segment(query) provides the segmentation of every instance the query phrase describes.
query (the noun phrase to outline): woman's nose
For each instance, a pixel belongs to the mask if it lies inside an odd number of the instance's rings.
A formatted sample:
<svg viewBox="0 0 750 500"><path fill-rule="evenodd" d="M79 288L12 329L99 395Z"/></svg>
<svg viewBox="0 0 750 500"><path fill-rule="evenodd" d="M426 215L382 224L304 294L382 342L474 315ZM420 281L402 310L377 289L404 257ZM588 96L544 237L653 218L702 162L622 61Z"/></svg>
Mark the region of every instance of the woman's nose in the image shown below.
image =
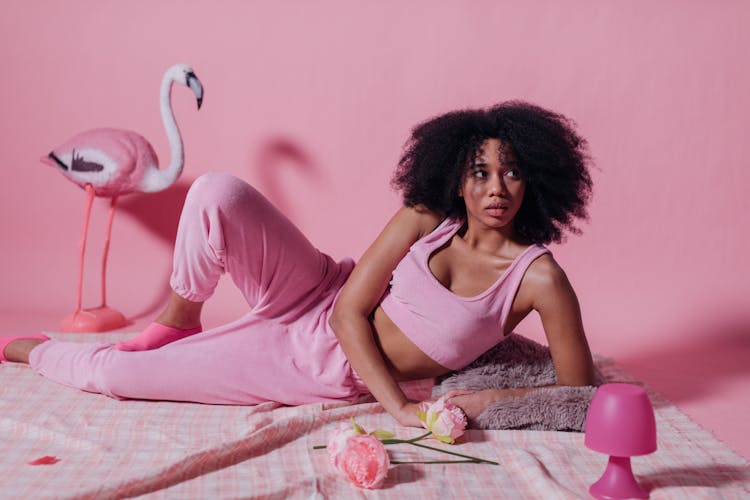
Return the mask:
<svg viewBox="0 0 750 500"><path fill-rule="evenodd" d="M498 175L492 175L489 185L490 195L501 195L505 193L506 189L503 177Z"/></svg>

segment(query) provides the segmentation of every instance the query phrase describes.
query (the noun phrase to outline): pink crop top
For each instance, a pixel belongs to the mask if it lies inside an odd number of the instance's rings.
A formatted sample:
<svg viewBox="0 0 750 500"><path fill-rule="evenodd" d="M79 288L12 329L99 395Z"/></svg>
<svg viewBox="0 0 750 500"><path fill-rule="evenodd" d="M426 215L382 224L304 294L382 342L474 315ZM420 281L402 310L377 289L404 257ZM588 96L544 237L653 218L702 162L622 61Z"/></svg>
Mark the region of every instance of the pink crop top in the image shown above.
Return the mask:
<svg viewBox="0 0 750 500"><path fill-rule="evenodd" d="M504 339L504 326L513 301L527 268L538 257L550 251L541 245L531 245L517 257L499 279L485 291L473 297L460 297L443 286L429 269L428 261L432 253L448 241L463 225L463 220L445 219L435 230L412 245L409 251L393 271L391 283L380 302L383 310L399 329L425 354L448 369L459 370Z"/></svg>

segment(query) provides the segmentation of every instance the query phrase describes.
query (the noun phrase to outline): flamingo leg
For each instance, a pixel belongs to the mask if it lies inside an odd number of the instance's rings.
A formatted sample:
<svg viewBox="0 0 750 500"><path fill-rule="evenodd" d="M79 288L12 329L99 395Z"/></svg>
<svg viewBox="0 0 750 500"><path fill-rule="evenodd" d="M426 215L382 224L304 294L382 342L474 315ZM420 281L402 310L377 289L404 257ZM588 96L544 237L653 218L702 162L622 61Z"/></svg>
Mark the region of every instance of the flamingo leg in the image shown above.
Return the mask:
<svg viewBox="0 0 750 500"><path fill-rule="evenodd" d="M103 302L102 306L91 309L82 309L83 270L84 266L86 243L91 210L95 194L94 187L87 183L85 187L87 194L87 200L82 234L79 246L79 268L77 298L77 304L75 312L64 318L61 324L62 331L69 332L101 332L115 329L127 325L127 319L118 311L106 306L106 286L105 275L112 222L116 200L112 200L107 228L102 267L102 298Z"/></svg>
<svg viewBox="0 0 750 500"><path fill-rule="evenodd" d="M113 196L111 199L108 221L106 228L102 264L102 271L101 276L102 290L101 294L102 298L102 308L107 307L106 292L106 270L111 237L111 232L117 199L117 196Z"/></svg>
<svg viewBox="0 0 750 500"><path fill-rule="evenodd" d="M94 189L89 183L85 187L87 195L87 199L81 238L79 242L79 266L76 309L74 315L80 312L82 308L82 296L83 278L84 262L86 243L91 210L94 198Z"/></svg>

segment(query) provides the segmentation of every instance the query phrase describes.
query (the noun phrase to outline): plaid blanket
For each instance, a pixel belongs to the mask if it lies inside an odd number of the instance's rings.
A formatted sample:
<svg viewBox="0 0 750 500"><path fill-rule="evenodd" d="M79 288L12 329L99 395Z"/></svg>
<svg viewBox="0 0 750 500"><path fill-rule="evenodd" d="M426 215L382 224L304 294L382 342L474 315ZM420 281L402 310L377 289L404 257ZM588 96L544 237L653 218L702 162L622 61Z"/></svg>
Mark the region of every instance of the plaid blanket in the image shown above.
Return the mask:
<svg viewBox="0 0 750 500"><path fill-rule="evenodd" d="M361 490L351 484L329 464L326 452L312 446L326 443L335 426L352 418L368 430L381 429L395 432L399 438L419 435L419 429L402 428L371 399L356 403L316 404L292 407L269 403L252 407L216 406L173 402L119 401L61 386L36 375L27 365L0 364L0 498L123 498L144 495L148 498L396 498L588 498L588 488L602 473L608 458L585 448L582 434L544 431L468 431L459 444L450 447L434 441L435 446L498 461L500 466L478 464L392 465L382 490ZM658 452L633 459L633 469L640 483L651 491L651 498L750 498L750 471L749 464L667 401L652 393L658 428ZM440 460L447 456L401 444L388 446L392 460ZM608 360L597 358L597 364L608 380L627 380L627 376ZM64 334L67 339L118 341L126 334ZM419 381L405 387L413 398L427 398L431 389L431 381ZM54 457L49 464L30 465L41 457Z"/></svg>

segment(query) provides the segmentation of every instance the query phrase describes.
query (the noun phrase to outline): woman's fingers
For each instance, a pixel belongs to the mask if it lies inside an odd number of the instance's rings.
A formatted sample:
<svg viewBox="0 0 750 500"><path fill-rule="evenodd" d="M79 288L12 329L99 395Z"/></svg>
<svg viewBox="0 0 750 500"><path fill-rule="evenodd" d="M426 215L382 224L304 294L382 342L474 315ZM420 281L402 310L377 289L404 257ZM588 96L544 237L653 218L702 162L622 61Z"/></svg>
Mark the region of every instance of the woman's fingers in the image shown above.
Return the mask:
<svg viewBox="0 0 750 500"><path fill-rule="evenodd" d="M447 400L450 400L452 397L459 396L474 394L475 392L476 391L462 390L450 390L445 393L442 397Z"/></svg>

